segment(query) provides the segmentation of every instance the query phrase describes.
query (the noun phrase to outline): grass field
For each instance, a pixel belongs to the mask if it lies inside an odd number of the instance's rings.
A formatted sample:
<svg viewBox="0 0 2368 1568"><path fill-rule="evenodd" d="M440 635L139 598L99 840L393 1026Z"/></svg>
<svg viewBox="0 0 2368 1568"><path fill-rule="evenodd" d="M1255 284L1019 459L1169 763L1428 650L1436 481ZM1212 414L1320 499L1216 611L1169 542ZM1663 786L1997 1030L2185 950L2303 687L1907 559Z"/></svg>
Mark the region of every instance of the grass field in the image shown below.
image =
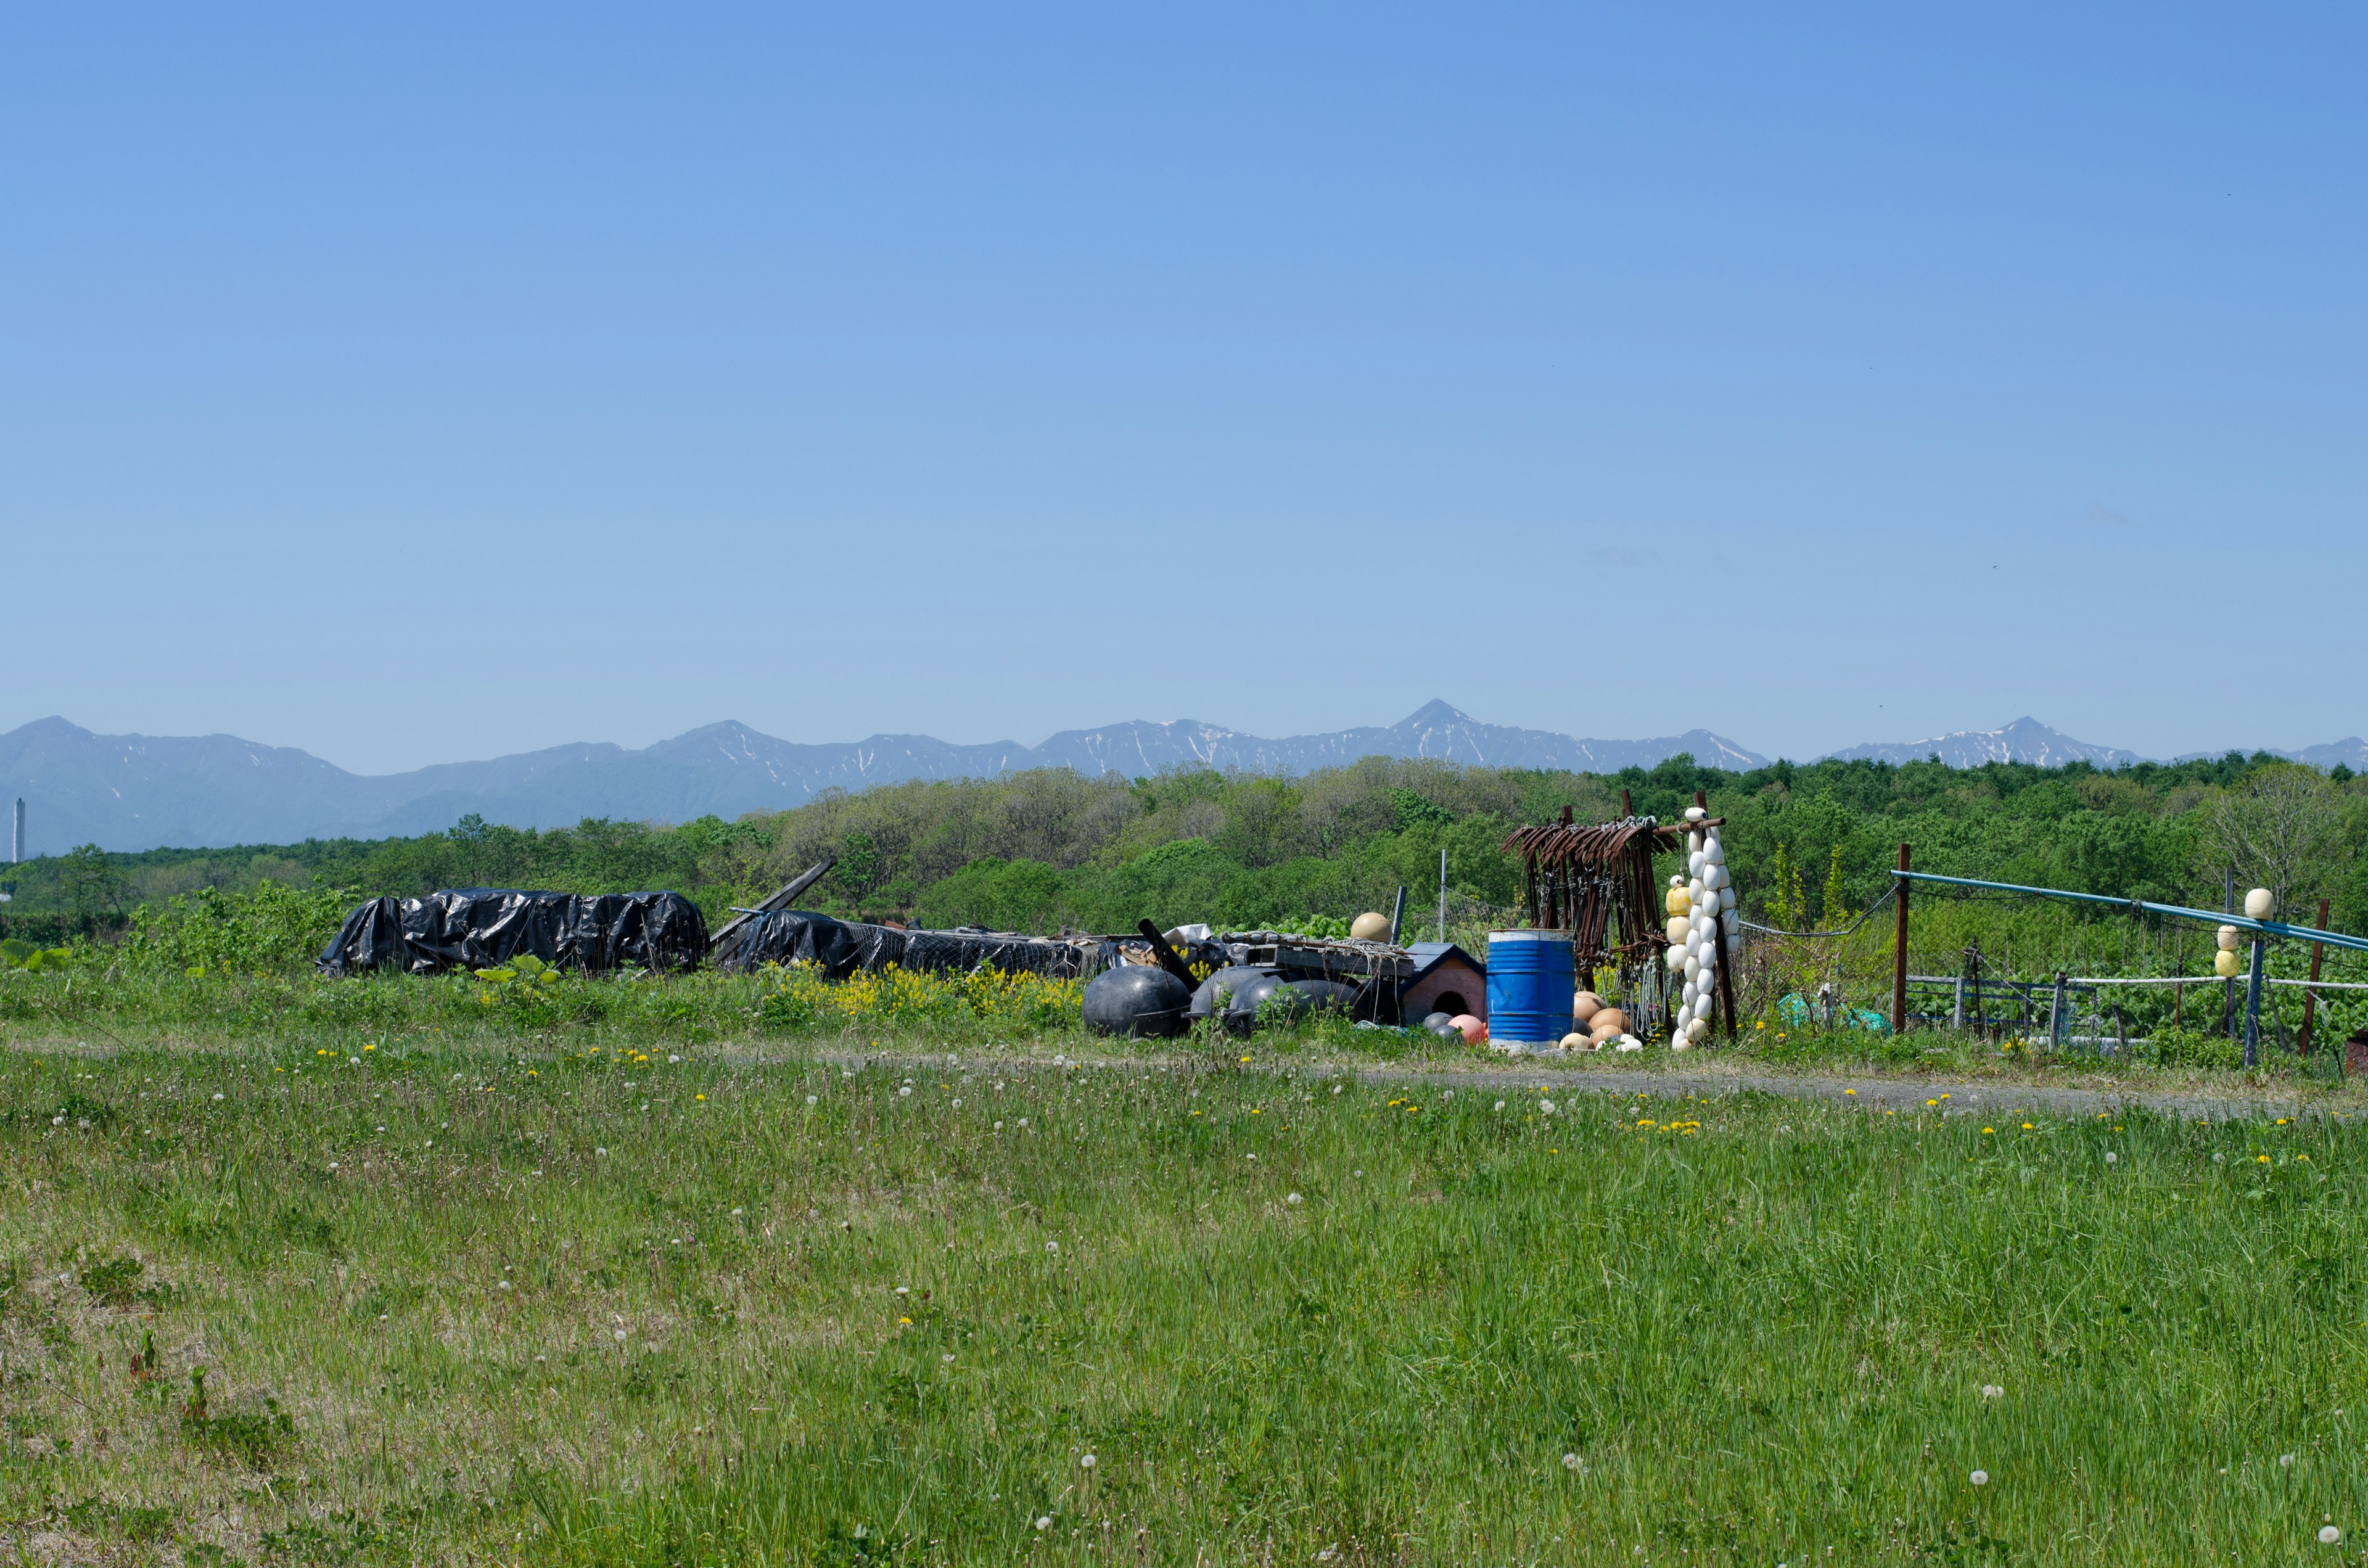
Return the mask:
<svg viewBox="0 0 2368 1568"><path fill-rule="evenodd" d="M2004 1124L1748 1098L1690 1101L1350 1083L1315 1065L1122 1060L1088 1066L944 1053L850 1074L795 1047L504 1052L390 1040L332 1057L322 1044L0 1055L0 1551L26 1559L193 1563L1110 1562L2287 1563L2346 1561L2368 1516L2362 1211L2368 1133L2349 1123L2184 1124L2140 1117Z"/></svg>

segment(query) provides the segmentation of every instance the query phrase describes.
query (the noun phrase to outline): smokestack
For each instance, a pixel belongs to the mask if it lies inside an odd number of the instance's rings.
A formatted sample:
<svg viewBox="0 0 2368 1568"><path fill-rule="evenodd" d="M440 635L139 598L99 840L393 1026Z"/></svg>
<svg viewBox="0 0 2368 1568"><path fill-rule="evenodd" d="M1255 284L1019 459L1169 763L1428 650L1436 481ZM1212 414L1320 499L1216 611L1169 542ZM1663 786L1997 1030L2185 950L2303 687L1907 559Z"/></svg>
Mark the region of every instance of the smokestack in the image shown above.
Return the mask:
<svg viewBox="0 0 2368 1568"><path fill-rule="evenodd" d="M26 802L20 796L15 801L13 815L12 864L20 863L24 858L25 843Z"/></svg>

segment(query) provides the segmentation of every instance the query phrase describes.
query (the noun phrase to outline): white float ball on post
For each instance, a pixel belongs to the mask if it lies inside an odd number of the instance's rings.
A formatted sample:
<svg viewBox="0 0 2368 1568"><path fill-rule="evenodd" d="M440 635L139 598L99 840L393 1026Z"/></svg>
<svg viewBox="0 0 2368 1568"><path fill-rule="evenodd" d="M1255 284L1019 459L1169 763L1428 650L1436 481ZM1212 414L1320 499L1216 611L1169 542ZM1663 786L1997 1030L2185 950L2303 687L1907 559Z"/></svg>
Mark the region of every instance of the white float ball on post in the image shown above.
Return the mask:
<svg viewBox="0 0 2368 1568"><path fill-rule="evenodd" d="M2244 912L2248 918L2258 921L2268 921L2275 909L2275 901L2269 889L2256 887L2248 892L2244 902Z"/></svg>
<svg viewBox="0 0 2368 1568"><path fill-rule="evenodd" d="M2235 952L2240 945L2241 934L2238 927L2232 925L2222 925L2217 929L2217 946L2223 952Z"/></svg>

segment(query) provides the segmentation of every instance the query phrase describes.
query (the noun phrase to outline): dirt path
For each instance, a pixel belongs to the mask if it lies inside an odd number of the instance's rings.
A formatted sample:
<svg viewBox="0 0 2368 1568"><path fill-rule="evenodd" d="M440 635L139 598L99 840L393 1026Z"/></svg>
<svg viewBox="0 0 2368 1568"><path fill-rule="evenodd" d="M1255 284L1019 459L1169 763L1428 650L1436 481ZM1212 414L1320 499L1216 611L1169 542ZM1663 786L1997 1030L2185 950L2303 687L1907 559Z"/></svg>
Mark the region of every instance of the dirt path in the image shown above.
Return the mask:
<svg viewBox="0 0 2368 1568"><path fill-rule="evenodd" d="M1351 1061L1282 1058L1249 1065L1245 1071L1325 1076L1346 1075L1373 1085L1487 1086L1497 1090L1656 1097L1704 1096L1757 1094L1884 1110L1939 1108L1944 1115L2001 1115L2023 1110L2080 1116L2133 1107L2185 1119L2216 1120L2316 1117L2345 1119L2368 1115L2368 1103L2342 1095L2267 1085L2234 1093L2136 1085L2063 1086L1938 1077L1895 1078L1765 1073L1721 1066L1698 1069L1573 1066L1550 1058L1534 1064L1509 1057L1463 1066L1376 1064ZM1191 1058L1135 1056L1044 1057L973 1054L962 1063L967 1069L1002 1072L1135 1067L1188 1070L1203 1064ZM819 1061L851 1068L927 1064L944 1070L947 1056L883 1051L872 1052L821 1051Z"/></svg>
<svg viewBox="0 0 2368 1568"><path fill-rule="evenodd" d="M1494 1056L1467 1062L1390 1063L1350 1058L1305 1056L1257 1059L1243 1071L1303 1076L1348 1076L1375 1085L1484 1086L1503 1091L1656 1097L1763 1095L1889 1110L1939 1108L1944 1115L2001 1115L2021 1110L2075 1116L2133 1107L2193 1119L2226 1120L2285 1117L2349 1119L2368 1116L2368 1096L2354 1087L2235 1085L2228 1087L2106 1083L2060 1085L1928 1075L1893 1077L1759 1071L1741 1060L1702 1052L1699 1067L1615 1063L1594 1058ZM1003 1073L1133 1067L1173 1071L1206 1070L1208 1059L1177 1054L1045 1054L982 1051L952 1053L968 1069ZM760 1051L734 1043L700 1051L705 1058L777 1066L814 1060L837 1067L949 1066L949 1054L882 1049L864 1052L825 1048L809 1055L779 1047ZM61 1039L5 1042L0 1050L91 1057L111 1057L128 1046Z"/></svg>

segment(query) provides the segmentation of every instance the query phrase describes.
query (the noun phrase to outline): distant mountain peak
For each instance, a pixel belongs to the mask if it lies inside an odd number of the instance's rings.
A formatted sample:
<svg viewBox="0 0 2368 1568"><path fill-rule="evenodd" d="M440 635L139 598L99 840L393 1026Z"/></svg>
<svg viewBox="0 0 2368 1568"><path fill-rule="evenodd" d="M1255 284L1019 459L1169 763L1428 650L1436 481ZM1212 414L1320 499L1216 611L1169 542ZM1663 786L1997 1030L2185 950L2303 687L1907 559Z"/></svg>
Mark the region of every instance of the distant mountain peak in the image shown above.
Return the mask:
<svg viewBox="0 0 2368 1568"><path fill-rule="evenodd" d="M2144 760L2135 753L2076 740L2027 715L1992 730L1969 730L1906 743L1871 743L1828 755L1833 760L1872 760L1900 764L1937 758L1952 767L1976 767L1990 762L2025 763L2055 767L2082 760L2107 768Z"/></svg>

